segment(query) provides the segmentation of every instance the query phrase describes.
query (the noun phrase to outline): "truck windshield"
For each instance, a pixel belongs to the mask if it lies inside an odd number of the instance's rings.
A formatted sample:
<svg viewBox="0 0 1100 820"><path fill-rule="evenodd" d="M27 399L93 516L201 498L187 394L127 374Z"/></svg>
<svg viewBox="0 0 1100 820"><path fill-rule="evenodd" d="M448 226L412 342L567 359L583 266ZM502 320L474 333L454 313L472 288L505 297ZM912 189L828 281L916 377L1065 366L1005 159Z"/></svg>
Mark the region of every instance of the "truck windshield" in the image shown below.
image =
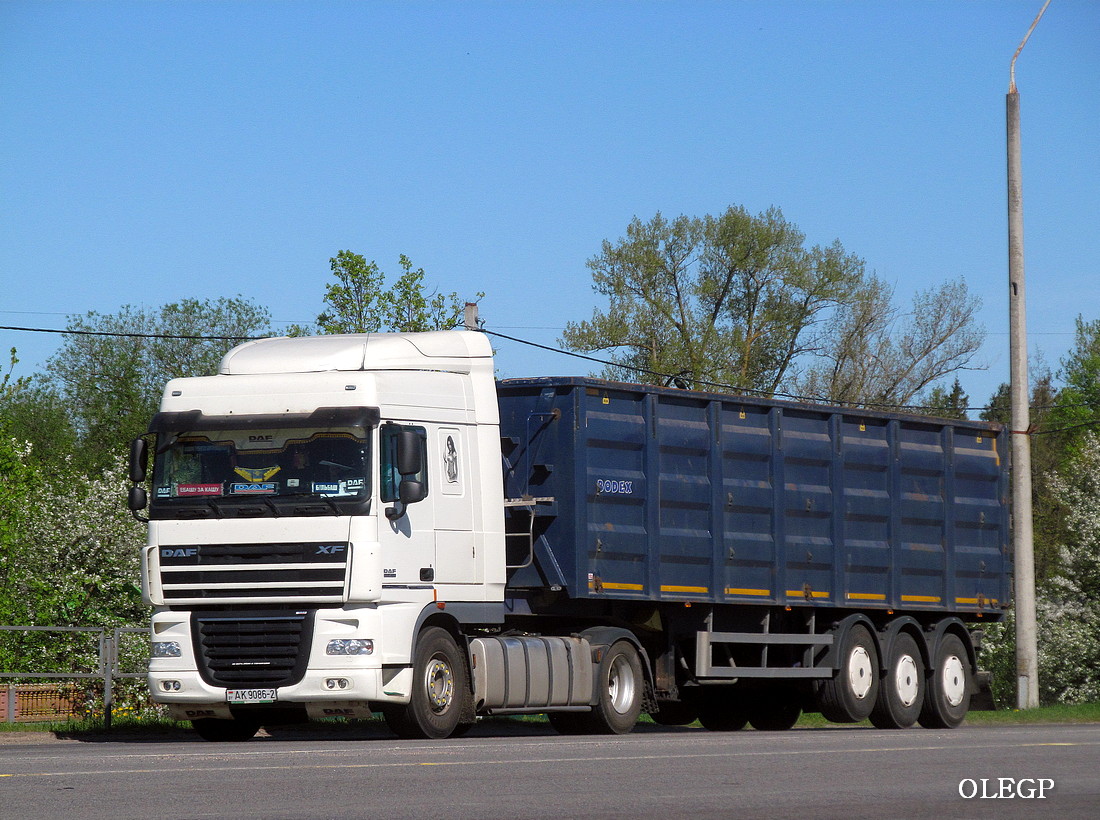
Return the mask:
<svg viewBox="0 0 1100 820"><path fill-rule="evenodd" d="M153 475L153 506L170 509L183 503L204 505L218 515L247 501L266 504L273 514L320 514L342 511L351 501L358 507L369 498L369 441L356 428L334 428L322 430L281 429L209 430L198 432L160 433ZM288 509L282 502L316 502L320 509L299 506Z"/></svg>

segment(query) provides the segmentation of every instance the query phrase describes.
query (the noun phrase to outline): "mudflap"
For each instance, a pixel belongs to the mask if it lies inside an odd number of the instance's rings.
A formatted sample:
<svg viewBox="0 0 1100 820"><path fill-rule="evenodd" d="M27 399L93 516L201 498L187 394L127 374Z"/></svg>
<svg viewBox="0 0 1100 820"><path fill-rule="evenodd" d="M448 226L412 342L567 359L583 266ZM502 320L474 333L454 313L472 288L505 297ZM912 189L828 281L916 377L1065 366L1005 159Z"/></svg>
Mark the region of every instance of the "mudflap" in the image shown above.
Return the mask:
<svg viewBox="0 0 1100 820"><path fill-rule="evenodd" d="M976 674L974 680L976 691L972 696L970 707L970 711L996 711L997 707L991 686L992 673L980 670Z"/></svg>

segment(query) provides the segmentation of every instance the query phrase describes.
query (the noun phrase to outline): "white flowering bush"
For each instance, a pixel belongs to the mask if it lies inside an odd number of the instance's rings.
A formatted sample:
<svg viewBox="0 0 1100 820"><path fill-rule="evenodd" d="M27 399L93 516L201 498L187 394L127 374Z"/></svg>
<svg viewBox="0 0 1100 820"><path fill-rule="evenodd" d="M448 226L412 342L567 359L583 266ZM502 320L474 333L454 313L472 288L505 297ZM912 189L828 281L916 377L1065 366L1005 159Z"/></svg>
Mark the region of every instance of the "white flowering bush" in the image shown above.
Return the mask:
<svg viewBox="0 0 1100 820"><path fill-rule="evenodd" d="M148 609L142 604L139 583L139 551L145 540L144 528L130 516L125 501L127 484L121 470L114 468L93 479L63 468L46 471L26 467L25 446L8 439L0 439L0 520L4 521L0 536L0 624L23 626L139 626L148 622ZM11 672L70 671L96 671L98 643L87 634L31 632L27 633L1 633L0 666Z"/></svg>
<svg viewBox="0 0 1100 820"><path fill-rule="evenodd" d="M1060 569L1037 592L1036 616L1039 657L1040 700L1044 704L1100 701L1100 436L1090 433L1083 437L1080 449L1068 468L1052 477L1052 489L1067 511L1067 542L1060 547ZM981 661L994 673L994 692L1001 704L1015 702L1015 627L1011 617L988 631Z"/></svg>

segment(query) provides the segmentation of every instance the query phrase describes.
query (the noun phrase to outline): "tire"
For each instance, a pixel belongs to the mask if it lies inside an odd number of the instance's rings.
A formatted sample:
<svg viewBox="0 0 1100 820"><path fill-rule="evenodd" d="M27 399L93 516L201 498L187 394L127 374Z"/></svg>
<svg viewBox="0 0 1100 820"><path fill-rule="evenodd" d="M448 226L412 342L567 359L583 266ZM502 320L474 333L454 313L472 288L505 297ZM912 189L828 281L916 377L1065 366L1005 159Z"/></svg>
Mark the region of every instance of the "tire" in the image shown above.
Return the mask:
<svg viewBox="0 0 1100 820"><path fill-rule="evenodd" d="M659 703L659 710L648 713L655 723L665 726L684 726L693 723L698 717L699 711L694 704L683 701L668 701Z"/></svg>
<svg viewBox="0 0 1100 820"><path fill-rule="evenodd" d="M467 734L477 725L476 722L460 722L450 736L451 738L463 737Z"/></svg>
<svg viewBox="0 0 1100 820"><path fill-rule="evenodd" d="M741 699L726 692L708 692L705 698L699 705L699 720L702 726L709 731L728 732L741 730L748 722L748 712Z"/></svg>
<svg viewBox="0 0 1100 820"><path fill-rule="evenodd" d="M605 652L597 673L596 692L597 702L589 712L574 712L550 713L550 720L553 727L561 734L627 734L634 728L641 711L645 682L640 658L634 646L624 639L614 644Z"/></svg>
<svg viewBox="0 0 1100 820"><path fill-rule="evenodd" d="M780 695L762 697L753 707L750 712L748 721L753 728L760 731L785 731L791 729L797 722L802 712L800 704L792 697Z"/></svg>
<svg viewBox="0 0 1100 820"><path fill-rule="evenodd" d="M249 740L254 737L261 725L258 720L237 718L230 719L204 718L192 721L192 726L202 739L212 742L241 742Z"/></svg>
<svg viewBox="0 0 1100 820"><path fill-rule="evenodd" d="M464 701L470 697L465 661L451 634L439 627L429 627L422 631L417 642L414 661L413 685L409 704L405 706L385 706L382 714L391 729L401 738L440 739L449 737L455 733L462 716Z"/></svg>
<svg viewBox="0 0 1100 820"><path fill-rule="evenodd" d="M926 685L926 671L917 642L912 636L906 633L898 633L888 653L885 675L880 679L878 696L870 717L872 724L880 729L904 729L913 726L917 721L923 707Z"/></svg>
<svg viewBox="0 0 1100 820"><path fill-rule="evenodd" d="M841 723L852 723L861 721L869 717L875 705L878 689L878 655L874 641L869 630L862 624L855 624L845 634L839 653L840 665L833 677L821 683L817 692L818 705L823 716L829 721Z"/></svg>
<svg viewBox="0 0 1100 820"><path fill-rule="evenodd" d="M572 736L590 733L591 714L583 712L550 712L547 716L550 724L559 734Z"/></svg>
<svg viewBox="0 0 1100 820"><path fill-rule="evenodd" d="M926 728L940 729L955 728L963 722L968 711L973 690L972 672L966 647L957 635L949 634L943 637L936 648L934 661L918 719L920 725Z"/></svg>

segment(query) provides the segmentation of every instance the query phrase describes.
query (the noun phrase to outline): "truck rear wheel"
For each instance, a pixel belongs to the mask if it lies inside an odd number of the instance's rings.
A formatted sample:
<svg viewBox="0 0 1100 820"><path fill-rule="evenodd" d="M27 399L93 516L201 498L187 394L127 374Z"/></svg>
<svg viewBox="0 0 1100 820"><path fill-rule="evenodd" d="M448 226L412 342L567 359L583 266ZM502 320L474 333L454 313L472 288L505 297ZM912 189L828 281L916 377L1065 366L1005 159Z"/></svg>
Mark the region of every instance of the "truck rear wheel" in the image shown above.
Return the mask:
<svg viewBox="0 0 1100 820"><path fill-rule="evenodd" d="M593 733L606 734L627 734L634 728L641 711L644 689L644 678L640 658L634 646L626 641L619 641L611 646L604 656L599 668L597 690L597 703L587 715L590 719Z"/></svg>
<svg viewBox="0 0 1100 820"><path fill-rule="evenodd" d="M902 633L897 635L888 652L885 674L879 682L879 693L870 717L872 724L878 728L889 729L902 729L911 727L917 720L922 708L925 694L925 668L916 640L909 634Z"/></svg>
<svg viewBox="0 0 1100 820"><path fill-rule="evenodd" d="M969 657L963 642L957 635L948 634L941 639L935 651L935 657L918 720L923 727L936 729L955 728L962 723L969 709L971 694L973 690Z"/></svg>
<svg viewBox="0 0 1100 820"><path fill-rule="evenodd" d="M589 712L563 712L550 714L551 725L561 734L626 734L634 728L641 711L644 688L644 677L638 652L632 644L625 640L616 642L604 654L597 673L596 694L597 702Z"/></svg>
<svg viewBox="0 0 1100 820"><path fill-rule="evenodd" d="M878 686L878 655L875 644L870 632L865 625L856 623L844 634L839 651L840 664L833 677L821 683L817 694L818 704L822 715L832 722L847 723L859 722L869 717L875 704Z"/></svg>
<svg viewBox="0 0 1100 820"><path fill-rule="evenodd" d="M390 728L401 738L442 739L450 736L457 730L462 714L463 699L470 697L465 662L452 636L444 629L430 626L419 635L415 654L412 692L408 706L385 706L382 713Z"/></svg>
<svg viewBox="0 0 1100 820"><path fill-rule="evenodd" d="M192 720L192 726L202 739L212 742L239 742L246 741L254 737L261 725L258 720L237 718L230 719L204 718Z"/></svg>

